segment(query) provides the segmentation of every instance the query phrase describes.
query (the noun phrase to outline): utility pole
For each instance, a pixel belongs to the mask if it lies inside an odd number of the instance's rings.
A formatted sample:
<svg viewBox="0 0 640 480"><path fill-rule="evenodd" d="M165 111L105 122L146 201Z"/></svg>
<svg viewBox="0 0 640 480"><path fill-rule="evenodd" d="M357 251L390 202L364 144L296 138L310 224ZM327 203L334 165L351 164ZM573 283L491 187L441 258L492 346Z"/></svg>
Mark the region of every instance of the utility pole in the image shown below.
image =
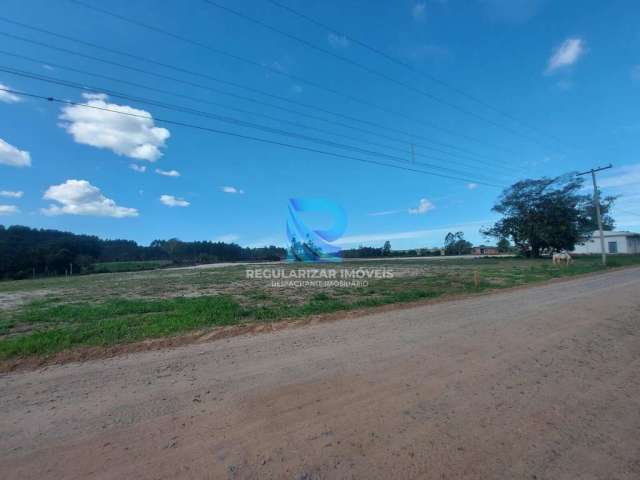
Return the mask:
<svg viewBox="0 0 640 480"><path fill-rule="evenodd" d="M580 176L585 175L590 173L592 177L593 186L594 190L594 201L600 238L600 242L602 258L602 262L603 266L606 266L606 254L604 238L604 232L603 232L601 215L600 206L599 194L597 186L596 177L597 172L612 168L611 163L607 166L603 167L598 167L594 169L584 172L577 174Z"/></svg>

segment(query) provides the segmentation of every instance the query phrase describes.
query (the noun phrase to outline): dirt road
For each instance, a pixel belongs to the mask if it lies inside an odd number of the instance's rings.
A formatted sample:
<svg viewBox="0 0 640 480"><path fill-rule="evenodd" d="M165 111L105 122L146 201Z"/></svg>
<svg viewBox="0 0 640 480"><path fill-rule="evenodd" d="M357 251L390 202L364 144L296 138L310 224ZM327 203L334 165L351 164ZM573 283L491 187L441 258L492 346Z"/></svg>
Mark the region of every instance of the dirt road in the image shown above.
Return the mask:
<svg viewBox="0 0 640 480"><path fill-rule="evenodd" d="M406 479L410 478L533 479L640 479L640 269L634 268L555 284L287 330L95 362L51 367L41 371L6 375L0 378L0 477L5 478L110 478L181 478Z"/></svg>

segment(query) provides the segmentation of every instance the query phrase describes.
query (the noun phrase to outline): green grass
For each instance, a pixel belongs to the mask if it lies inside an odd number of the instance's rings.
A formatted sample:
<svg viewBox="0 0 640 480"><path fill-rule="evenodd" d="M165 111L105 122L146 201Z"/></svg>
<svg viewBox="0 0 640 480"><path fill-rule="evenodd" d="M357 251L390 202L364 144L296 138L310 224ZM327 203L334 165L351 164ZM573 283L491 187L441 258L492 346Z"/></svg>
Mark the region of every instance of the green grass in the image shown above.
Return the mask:
<svg viewBox="0 0 640 480"><path fill-rule="evenodd" d="M45 328L26 335L10 337L0 343L0 358L8 358L16 356L43 355L54 353L75 346L106 346L135 341L147 338L168 336L204 327L237 324L245 314L239 304L229 297L218 296L216 297L182 298L162 300L110 300L101 304L78 303L57 305L51 305L46 302L34 302L16 314L12 319L17 323L45 324Z"/></svg>
<svg viewBox="0 0 640 480"><path fill-rule="evenodd" d="M18 296L23 300L10 310L0 310L0 359L51 354L79 346L107 346L180 334L194 330L252 322L267 322L393 304L440 298L512 287L603 270L599 257L580 257L569 267L553 266L549 259L489 258L470 260L453 259L436 261L390 260L386 261L343 263L339 268L389 267L394 269L396 276L390 279L372 280L367 287L359 288L294 289L269 287L265 281L245 279L244 267L239 266L211 269L160 270L83 276L66 279L42 279L0 283L0 295ZM609 257L609 267L640 265L640 255ZM336 265L286 265L278 268L332 268ZM480 285L476 287L473 279L474 271L480 272Z"/></svg>
<svg viewBox="0 0 640 480"><path fill-rule="evenodd" d="M107 262L95 263L92 265L93 273L110 273L127 272L151 270L162 268L171 264L171 261L163 260L157 261L133 261L111 262Z"/></svg>

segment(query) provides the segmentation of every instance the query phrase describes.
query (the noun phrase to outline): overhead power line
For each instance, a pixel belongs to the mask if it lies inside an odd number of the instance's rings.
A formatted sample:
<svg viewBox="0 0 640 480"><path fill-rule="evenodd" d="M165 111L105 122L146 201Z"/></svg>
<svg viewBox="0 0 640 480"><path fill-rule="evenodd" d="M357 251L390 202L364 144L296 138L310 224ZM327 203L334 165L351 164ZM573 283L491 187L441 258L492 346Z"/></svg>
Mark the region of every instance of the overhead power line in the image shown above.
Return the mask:
<svg viewBox="0 0 640 480"><path fill-rule="evenodd" d="M417 68L413 65L389 54L379 48L375 47L318 20L276 0L265 0L269 3L311 23L324 30L344 38L350 42L378 55L395 64L403 67L422 77L427 79L456 93L523 126L544 136L548 136L558 142L561 142L558 138L540 129L497 107L462 89L455 86L450 83L436 77L429 73Z"/></svg>
<svg viewBox="0 0 640 480"><path fill-rule="evenodd" d="M418 94L430 100L486 123L502 129L516 136L524 138L537 144L540 144L538 140L520 132L508 126L496 121L442 98L427 91L395 78L387 74L369 67L361 63L327 49L295 35L289 33L283 30L230 7L221 4L212 0L201 0L205 3L243 19L261 27L297 42L309 48L339 60L344 63L348 64L379 78ZM69 0L79 4L86 5L85 3L78 0Z"/></svg>
<svg viewBox="0 0 640 480"><path fill-rule="evenodd" d="M37 27L31 26L0 16L0 20L29 29L81 44L136 60L142 61L180 72L204 78L219 83L248 91L331 115L351 121L373 126L382 130L394 132L464 153L466 155L478 158L483 156L462 147L401 130L393 127L389 127L372 121L343 114L302 102L294 100L240 84L161 62L126 52L121 51ZM437 151L434 147L419 144L414 141L401 140L388 135L370 131L361 127L357 127L301 112L214 88L209 85L205 85L109 60L93 55L86 54L5 32L0 32L3 36L75 56L122 68L152 76L226 95L300 115L378 136L408 145L412 143L425 149ZM512 168L505 165L501 166L507 170Z"/></svg>
<svg viewBox="0 0 640 480"><path fill-rule="evenodd" d="M406 120L420 124L441 132L504 151L509 149L487 142L482 139L448 129L434 122L411 116L365 99L322 85L315 81L304 78L261 63L220 49L207 44L172 32L110 11L78 0L67 0L70 2L111 17L149 30L209 51L216 54L268 71L274 74L287 77L294 80L328 92L346 99Z"/></svg>
<svg viewBox="0 0 640 480"><path fill-rule="evenodd" d="M14 53L0 50L0 54L29 61L39 65L45 64L57 69L65 70L116 82L151 91L189 100L195 102L211 105L242 113L261 117L281 123L308 130L312 130L329 135L340 137L350 140L406 154L408 150L336 132L288 120L259 112L252 111L189 95L174 92L156 87L151 85L138 83L123 79L83 70ZM413 155L427 159L445 162L477 169L478 165L465 162L455 158L455 154L438 149L435 150L454 158L454 162L449 158L423 154L411 149ZM500 175L504 175L504 168L488 164L489 167L498 171ZM22 72L33 76L33 72ZM13 69L16 73L20 70ZM86 84L81 84L88 88Z"/></svg>
<svg viewBox="0 0 640 480"><path fill-rule="evenodd" d="M113 97L175 111L212 119L233 125L255 129L267 133L274 134L340 149L352 151L371 156L384 158L403 163L409 162L406 158L345 144L267 126L230 117L172 104L142 97L134 96L112 90L107 88L67 81L40 74L18 70L0 65L0 71L22 77L81 90L90 90L96 92L105 93ZM447 171L457 175L467 175L467 173L447 167L416 161L415 164L436 171Z"/></svg>
<svg viewBox="0 0 640 480"><path fill-rule="evenodd" d="M154 121L161 123L183 127L213 133L285 147L299 150L314 153L371 164L433 176L466 182L470 182L493 187L504 188L503 185L494 184L456 176L426 171L405 166L381 162L374 160L361 158L294 144L277 141L203 126L191 123L162 118L154 117ZM61 104L102 111L109 112L120 115L148 120L149 116L115 110L61 99L51 96L46 96L28 92L5 88L0 88L0 91Z"/></svg>

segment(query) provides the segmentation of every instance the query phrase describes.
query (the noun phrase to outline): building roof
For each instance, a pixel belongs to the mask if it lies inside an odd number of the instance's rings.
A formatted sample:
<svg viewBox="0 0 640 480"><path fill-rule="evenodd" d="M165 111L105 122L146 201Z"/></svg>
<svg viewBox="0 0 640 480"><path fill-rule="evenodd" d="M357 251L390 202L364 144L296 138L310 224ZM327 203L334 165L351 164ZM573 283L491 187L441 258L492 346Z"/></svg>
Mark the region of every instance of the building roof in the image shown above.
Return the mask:
<svg viewBox="0 0 640 480"><path fill-rule="evenodd" d="M605 237L621 236L625 237L636 236L640 236L640 233L638 233L627 231L603 231ZM599 231L594 231L591 237L596 239L599 238Z"/></svg>

